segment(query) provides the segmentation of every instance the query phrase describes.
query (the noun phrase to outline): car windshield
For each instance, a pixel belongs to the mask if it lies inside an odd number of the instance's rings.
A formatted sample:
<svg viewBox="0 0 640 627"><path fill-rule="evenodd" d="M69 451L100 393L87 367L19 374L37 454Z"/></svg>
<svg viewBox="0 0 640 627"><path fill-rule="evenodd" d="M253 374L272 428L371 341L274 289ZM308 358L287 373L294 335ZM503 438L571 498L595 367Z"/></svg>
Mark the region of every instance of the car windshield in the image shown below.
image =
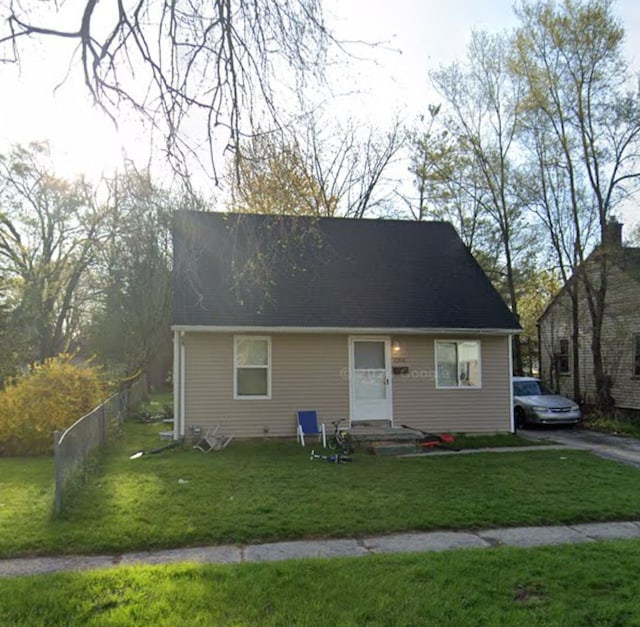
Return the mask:
<svg viewBox="0 0 640 627"><path fill-rule="evenodd" d="M554 393L550 390L539 381L535 380L531 380L529 381L518 381L513 384L515 397L516 396L551 395Z"/></svg>

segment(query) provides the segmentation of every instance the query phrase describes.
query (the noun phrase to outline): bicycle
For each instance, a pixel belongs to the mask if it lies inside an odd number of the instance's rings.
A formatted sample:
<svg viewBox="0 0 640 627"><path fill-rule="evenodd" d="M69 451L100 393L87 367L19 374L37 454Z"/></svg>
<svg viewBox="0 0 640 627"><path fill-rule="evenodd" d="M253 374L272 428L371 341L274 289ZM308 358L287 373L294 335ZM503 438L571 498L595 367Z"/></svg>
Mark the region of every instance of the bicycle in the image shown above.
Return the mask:
<svg viewBox="0 0 640 627"><path fill-rule="evenodd" d="M340 428L340 424L346 420L344 419L340 419L337 421L332 421L334 428L334 432L328 439L328 446L339 454L346 455L351 455L354 451L348 431Z"/></svg>
<svg viewBox="0 0 640 627"><path fill-rule="evenodd" d="M329 463L337 463L335 464L344 463L349 463L353 461L352 458L349 457L340 453L333 454L329 455L316 454L314 450L311 450L310 460L318 459L323 460Z"/></svg>

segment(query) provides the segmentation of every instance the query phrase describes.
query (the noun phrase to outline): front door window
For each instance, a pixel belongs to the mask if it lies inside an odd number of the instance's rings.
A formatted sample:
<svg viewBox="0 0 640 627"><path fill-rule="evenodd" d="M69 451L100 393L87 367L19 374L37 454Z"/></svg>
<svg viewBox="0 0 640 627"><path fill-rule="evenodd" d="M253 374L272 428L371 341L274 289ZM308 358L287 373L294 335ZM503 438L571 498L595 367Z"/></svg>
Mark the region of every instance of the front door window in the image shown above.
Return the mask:
<svg viewBox="0 0 640 627"><path fill-rule="evenodd" d="M388 340L382 339L354 340L352 342L352 362L351 383L352 405L352 419L359 420L366 420L391 419L390 381L388 363Z"/></svg>
<svg viewBox="0 0 640 627"><path fill-rule="evenodd" d="M357 341L354 345L354 392L356 400L373 399L382 400L386 398L386 380L385 347L384 342L376 341Z"/></svg>

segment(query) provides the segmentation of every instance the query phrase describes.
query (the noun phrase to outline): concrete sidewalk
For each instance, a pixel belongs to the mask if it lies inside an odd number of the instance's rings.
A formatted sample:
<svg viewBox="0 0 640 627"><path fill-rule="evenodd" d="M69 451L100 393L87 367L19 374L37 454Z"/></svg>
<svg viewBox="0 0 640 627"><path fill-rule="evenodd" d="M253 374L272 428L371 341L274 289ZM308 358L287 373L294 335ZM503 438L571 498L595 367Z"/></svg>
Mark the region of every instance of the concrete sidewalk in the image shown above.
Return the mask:
<svg viewBox="0 0 640 627"><path fill-rule="evenodd" d="M112 568L124 565L153 565L186 562L206 564L232 564L308 558L356 557L374 554L415 552L428 552L467 548L488 548L500 546L529 547L590 542L602 540L640 538L640 520L623 522L593 523L564 526L502 528L475 531L441 531L375 536L358 539L337 539L292 541L240 546L229 545L141 552L110 556L106 555L24 558L0 560L0 578L22 576L64 571L77 571Z"/></svg>

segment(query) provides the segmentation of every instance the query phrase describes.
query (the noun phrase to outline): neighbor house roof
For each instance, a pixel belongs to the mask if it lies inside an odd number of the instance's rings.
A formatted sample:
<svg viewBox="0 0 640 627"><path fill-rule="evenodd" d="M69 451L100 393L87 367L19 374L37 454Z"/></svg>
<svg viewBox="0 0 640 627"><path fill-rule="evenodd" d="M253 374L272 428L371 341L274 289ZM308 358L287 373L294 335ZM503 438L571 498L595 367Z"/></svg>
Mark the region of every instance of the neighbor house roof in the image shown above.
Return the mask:
<svg viewBox="0 0 640 627"><path fill-rule="evenodd" d="M230 327L280 327L414 329L519 329L518 323L451 225L443 222L413 222L394 220L359 220L336 218L312 218L202 212L177 212L174 224L174 322L175 326Z"/></svg>
<svg viewBox="0 0 640 627"><path fill-rule="evenodd" d="M616 265L629 277L640 283L640 248L636 247L625 247L620 244L609 249L609 259ZM553 308L556 303L577 279L578 272L574 272L560 288L547 304L545 308L538 318L538 323L542 322ZM601 250L597 247L585 260L584 265L591 263L599 254ZM584 266L580 266L578 270L581 271Z"/></svg>

